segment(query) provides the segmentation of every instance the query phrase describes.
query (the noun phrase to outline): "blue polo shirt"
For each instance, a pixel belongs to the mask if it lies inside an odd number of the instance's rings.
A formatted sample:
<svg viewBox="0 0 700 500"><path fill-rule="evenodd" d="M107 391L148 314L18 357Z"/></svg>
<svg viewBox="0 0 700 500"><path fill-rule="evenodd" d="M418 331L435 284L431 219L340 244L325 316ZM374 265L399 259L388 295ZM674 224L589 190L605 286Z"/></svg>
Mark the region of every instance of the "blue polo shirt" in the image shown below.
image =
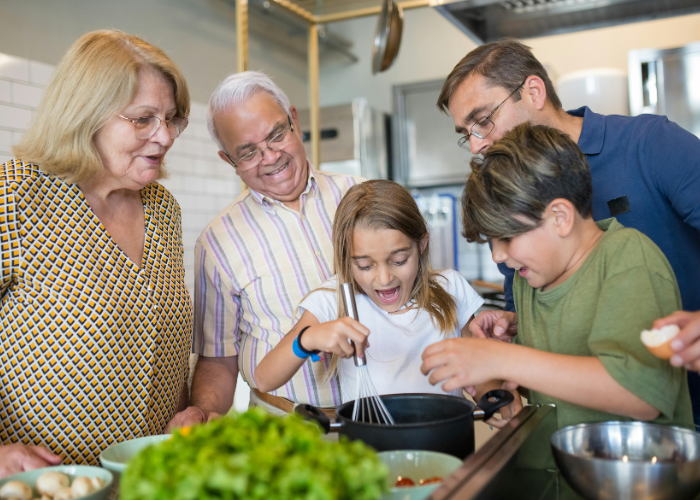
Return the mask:
<svg viewBox="0 0 700 500"><path fill-rule="evenodd" d="M587 157L592 176L593 194L593 217L596 221L613 217L625 226L637 229L648 236L664 253L673 268L679 285L684 309L692 311L700 310L700 139L669 120L665 116L643 115L632 117L596 114L586 106L568 113L584 119L578 146ZM505 276L507 310L514 311L512 295L513 270L502 264L498 267ZM700 413L700 381L694 373L690 378L695 414Z"/></svg>
<svg viewBox="0 0 700 500"><path fill-rule="evenodd" d="M568 113L584 119L578 146L587 157L592 176L593 194L593 217L596 221L613 217L625 226L637 229L648 236L664 253L674 270L679 285L684 309L692 311L700 310L700 139L663 116L643 115L632 117L614 115L606 116L592 112L587 106ZM509 309L513 312L512 289L513 270L502 264L498 267L506 277L505 283Z"/></svg>

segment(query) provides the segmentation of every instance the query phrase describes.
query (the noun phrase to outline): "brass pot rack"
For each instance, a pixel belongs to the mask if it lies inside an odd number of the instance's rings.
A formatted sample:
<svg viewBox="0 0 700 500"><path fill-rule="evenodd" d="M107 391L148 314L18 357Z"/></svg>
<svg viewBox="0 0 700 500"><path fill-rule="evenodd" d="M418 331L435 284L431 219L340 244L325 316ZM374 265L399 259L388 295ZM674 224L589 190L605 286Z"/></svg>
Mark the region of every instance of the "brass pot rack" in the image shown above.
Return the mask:
<svg viewBox="0 0 700 500"><path fill-rule="evenodd" d="M320 151L320 112L319 89L319 58L318 25L381 14L381 6L370 7L323 15L316 15L288 0L268 0L272 3L303 20L308 24L308 60L309 98L311 138L311 160L313 165L317 167L321 164ZM248 70L248 0L236 0L237 72ZM443 4L443 0L406 0L397 3L403 10Z"/></svg>

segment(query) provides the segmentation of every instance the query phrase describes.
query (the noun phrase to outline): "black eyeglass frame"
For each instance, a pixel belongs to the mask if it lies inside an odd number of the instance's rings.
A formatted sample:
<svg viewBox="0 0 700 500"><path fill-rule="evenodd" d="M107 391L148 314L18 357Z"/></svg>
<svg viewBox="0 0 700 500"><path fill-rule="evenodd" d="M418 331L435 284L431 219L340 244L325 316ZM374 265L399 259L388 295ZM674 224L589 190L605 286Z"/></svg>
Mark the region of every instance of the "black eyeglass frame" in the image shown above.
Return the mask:
<svg viewBox="0 0 700 500"><path fill-rule="evenodd" d="M472 125L468 133L466 134L458 140L458 146L461 148L471 150L469 143L469 138L473 135L480 139L485 139L492 132L495 127L495 123L490 119L499 108L518 91L522 88L527 81L528 76L518 87L514 90L498 105L488 115ZM478 125L482 126L486 122L491 124L490 130L484 135L474 131L473 129Z"/></svg>
<svg viewBox="0 0 700 500"><path fill-rule="evenodd" d="M257 148L257 145L254 150L243 156L234 161L226 151L222 149L222 151L232 165L236 168L240 168L237 162L241 162L245 157L250 155L254 155L259 151L261 155L261 160L264 156L264 154L267 149L271 149L270 143L276 141L274 140L278 138L288 132L292 132L293 133L295 129L292 120L288 114L288 122L290 126L286 127L277 134L266 141L266 145L264 149ZM245 170L250 170L258 166L259 163L249 168Z"/></svg>

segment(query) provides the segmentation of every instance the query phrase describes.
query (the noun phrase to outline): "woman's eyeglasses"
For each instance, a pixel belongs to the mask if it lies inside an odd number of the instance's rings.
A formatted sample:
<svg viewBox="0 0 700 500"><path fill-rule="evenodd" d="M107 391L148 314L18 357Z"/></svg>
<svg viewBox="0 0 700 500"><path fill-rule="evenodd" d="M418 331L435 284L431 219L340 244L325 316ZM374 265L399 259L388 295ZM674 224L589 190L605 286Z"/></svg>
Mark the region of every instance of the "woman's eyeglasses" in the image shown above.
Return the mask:
<svg viewBox="0 0 700 500"><path fill-rule="evenodd" d="M137 139L142 140L148 140L155 134L160 127L162 123L161 119L156 116L143 117L135 119L126 117L121 115L116 115L125 120L132 122L135 128L135 134ZM175 117L165 121L170 138L174 140L179 137L188 125L188 119L181 117Z"/></svg>

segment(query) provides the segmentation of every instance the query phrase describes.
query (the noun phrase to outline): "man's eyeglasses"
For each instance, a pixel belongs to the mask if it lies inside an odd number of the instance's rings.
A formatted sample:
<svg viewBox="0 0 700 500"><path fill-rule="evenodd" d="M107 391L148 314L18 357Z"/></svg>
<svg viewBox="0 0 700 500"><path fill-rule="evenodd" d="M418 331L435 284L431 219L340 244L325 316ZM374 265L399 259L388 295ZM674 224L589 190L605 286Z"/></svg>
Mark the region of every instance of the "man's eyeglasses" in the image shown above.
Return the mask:
<svg viewBox="0 0 700 500"><path fill-rule="evenodd" d="M289 116L288 119L288 125L282 130L266 141L266 146L262 149L255 147L237 159L235 160L230 157L228 153L224 151L224 153L233 166L240 169L240 171L246 171L256 167L261 163L266 150L270 149L274 152L279 152L288 138L291 137L289 133L294 131L294 126Z"/></svg>
<svg viewBox="0 0 700 500"><path fill-rule="evenodd" d="M135 128L135 134L137 139L142 140L148 140L155 134L160 127L162 123L161 119L156 116L143 117L135 119L126 117L121 115L116 115L125 120L132 122ZM188 119L181 117L175 117L165 121L170 138L174 140L179 137L188 125Z"/></svg>
<svg viewBox="0 0 700 500"><path fill-rule="evenodd" d="M470 150L469 138L472 135L480 139L484 139L491 133L495 126L495 125L491 118L498 109L519 90L523 87L527 80L527 78L497 106L485 117L476 122L470 129L470 131L458 140L458 147L465 149Z"/></svg>

